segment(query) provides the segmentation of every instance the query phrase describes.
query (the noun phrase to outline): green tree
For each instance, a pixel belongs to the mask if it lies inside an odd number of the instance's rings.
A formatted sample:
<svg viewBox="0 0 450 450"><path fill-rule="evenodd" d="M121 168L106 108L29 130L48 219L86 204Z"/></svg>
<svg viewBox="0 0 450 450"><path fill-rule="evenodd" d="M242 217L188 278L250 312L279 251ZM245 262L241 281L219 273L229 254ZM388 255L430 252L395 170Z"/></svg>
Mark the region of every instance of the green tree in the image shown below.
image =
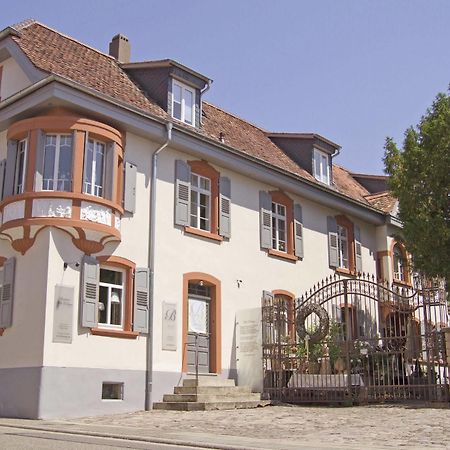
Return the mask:
<svg viewBox="0 0 450 450"><path fill-rule="evenodd" d="M403 148L399 149L392 138L387 138L385 146L385 171L390 176L389 184L392 191L399 201L399 217L403 223L403 236L406 247L413 256L414 270L428 277L444 277L449 284L450 278L450 95L440 93L417 126L406 130Z"/></svg>

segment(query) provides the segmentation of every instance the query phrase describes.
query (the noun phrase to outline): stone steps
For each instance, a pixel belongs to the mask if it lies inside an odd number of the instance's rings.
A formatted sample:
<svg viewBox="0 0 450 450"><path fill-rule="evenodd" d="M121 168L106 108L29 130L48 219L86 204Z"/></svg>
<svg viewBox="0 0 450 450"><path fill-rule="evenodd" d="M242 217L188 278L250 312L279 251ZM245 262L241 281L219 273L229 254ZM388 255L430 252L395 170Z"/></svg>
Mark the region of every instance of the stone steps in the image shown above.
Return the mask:
<svg viewBox="0 0 450 450"><path fill-rule="evenodd" d="M174 387L174 393L164 395L163 402L153 403L153 409L161 410L184 411L200 411L217 410L240 409L253 408L269 405L271 401L261 400L261 394L251 392L251 388L244 386L235 386L234 380L230 379L223 379L215 375L208 374L207 376L201 375L197 378L187 378L183 380L183 386Z"/></svg>

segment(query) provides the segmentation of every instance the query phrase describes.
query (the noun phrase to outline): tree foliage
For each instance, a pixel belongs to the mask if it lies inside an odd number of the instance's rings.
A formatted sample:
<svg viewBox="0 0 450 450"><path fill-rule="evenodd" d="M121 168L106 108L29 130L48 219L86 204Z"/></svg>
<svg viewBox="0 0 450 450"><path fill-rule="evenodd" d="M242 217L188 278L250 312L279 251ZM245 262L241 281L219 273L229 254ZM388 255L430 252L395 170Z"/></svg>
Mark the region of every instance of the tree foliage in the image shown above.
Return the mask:
<svg viewBox="0 0 450 450"><path fill-rule="evenodd" d="M427 277L443 277L450 281L450 95L440 93L423 117L417 127L406 130L403 148L399 149L393 139L387 138L385 146L385 171L390 177L389 182L390 188L399 201L399 217L403 223L403 236L406 247L413 256L414 269Z"/></svg>

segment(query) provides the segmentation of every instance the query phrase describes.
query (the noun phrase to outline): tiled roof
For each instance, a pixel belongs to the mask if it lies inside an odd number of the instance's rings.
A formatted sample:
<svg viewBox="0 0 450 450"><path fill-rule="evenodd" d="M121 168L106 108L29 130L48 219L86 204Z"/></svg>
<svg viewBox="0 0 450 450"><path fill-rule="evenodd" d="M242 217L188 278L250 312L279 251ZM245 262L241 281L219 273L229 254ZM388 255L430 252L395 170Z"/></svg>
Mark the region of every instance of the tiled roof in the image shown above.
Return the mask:
<svg viewBox="0 0 450 450"><path fill-rule="evenodd" d="M144 95L121 68L115 59L48 28L42 24L32 21L28 21L16 27L20 32L20 36L11 36L14 40L37 68L46 72L59 75L112 97L157 116L165 117L166 113L159 106Z"/></svg>
<svg viewBox="0 0 450 450"><path fill-rule="evenodd" d="M115 59L73 39L34 21L26 21L13 27L20 32L20 36L11 36L37 68L47 73L61 76L139 109L154 116L168 118L167 113L151 99L147 97L128 76ZM203 101L203 129L197 130L189 129L218 142L222 142L226 145L277 168L324 187L308 172L297 164L270 139L267 131L219 108ZM350 172L339 166L333 165L333 186L329 190L334 190L348 197L386 212L390 212L387 199L379 200L368 199L369 192L352 177ZM222 132L223 141L219 138Z"/></svg>
<svg viewBox="0 0 450 450"><path fill-rule="evenodd" d="M397 204L397 199L388 191L384 192L366 196L366 200L375 208L385 212L389 214L393 213L395 209Z"/></svg>

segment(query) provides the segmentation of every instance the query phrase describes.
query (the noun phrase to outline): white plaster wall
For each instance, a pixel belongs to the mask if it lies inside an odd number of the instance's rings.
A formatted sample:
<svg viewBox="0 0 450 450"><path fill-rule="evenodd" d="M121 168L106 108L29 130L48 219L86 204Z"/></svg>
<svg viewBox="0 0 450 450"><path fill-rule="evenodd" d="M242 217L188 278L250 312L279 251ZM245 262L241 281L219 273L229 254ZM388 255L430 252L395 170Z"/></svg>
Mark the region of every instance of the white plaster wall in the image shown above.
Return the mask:
<svg viewBox="0 0 450 450"><path fill-rule="evenodd" d="M12 327L6 329L0 339L0 368L29 367L42 367L46 292L47 280L47 250L49 238L49 231L45 230L38 235L32 248L23 256L13 251L8 241L0 239L0 255L6 257L15 256L16 260Z"/></svg>
<svg viewBox="0 0 450 450"><path fill-rule="evenodd" d="M278 186L268 186L237 173L217 167L220 172L231 179L232 203L231 207L232 227L231 240L218 243L190 235L185 235L181 229L174 226L173 208L174 202L174 175L175 159L193 159L173 150L166 150L161 154L159 167L156 250L154 320L154 353L155 357L154 370L159 371L180 371L182 356L181 342L182 338L182 277L184 273L197 271L211 274L222 281L222 368L235 368L234 339L234 329L236 310L260 306L262 290L284 289L300 296L315 283L334 272L328 266L327 216L341 213L287 193L303 207L304 233L304 259L295 263L270 257L260 249L259 226L259 190L274 190ZM161 350L161 306L163 301L177 303L179 331L177 352ZM375 227L349 217L356 224L361 227L363 266L363 272L376 273L376 244ZM236 280L243 280L239 288Z"/></svg>
<svg viewBox="0 0 450 450"><path fill-rule="evenodd" d="M1 100L5 100L7 98L32 84L31 82L13 58L7 58L0 66L3 66L3 70L1 83L0 88L0 96Z"/></svg>

